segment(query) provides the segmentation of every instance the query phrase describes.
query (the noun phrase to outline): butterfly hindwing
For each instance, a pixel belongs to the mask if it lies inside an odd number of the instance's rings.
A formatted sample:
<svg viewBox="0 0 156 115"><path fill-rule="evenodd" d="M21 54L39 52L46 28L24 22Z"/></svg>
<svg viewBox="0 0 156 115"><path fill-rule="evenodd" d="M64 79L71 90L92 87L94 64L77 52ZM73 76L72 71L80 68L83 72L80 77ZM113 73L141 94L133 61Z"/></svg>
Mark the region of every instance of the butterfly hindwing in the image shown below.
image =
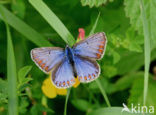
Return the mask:
<svg viewBox="0 0 156 115"><path fill-rule="evenodd" d="M63 48L55 47L44 47L42 48L36 48L31 50L31 57L32 59L40 69L46 73L47 73L51 70L52 70L54 66L55 66L59 63L64 59L64 52Z"/></svg>
<svg viewBox="0 0 156 115"><path fill-rule="evenodd" d="M74 52L75 55L79 55L85 57L96 59L101 59L104 53L105 48L106 46L106 42L107 42L105 34L102 32L100 32L88 37L88 38L77 43L73 46Z"/></svg>
<svg viewBox="0 0 156 115"><path fill-rule="evenodd" d="M75 67L77 74L77 76L80 82L89 82L94 80L99 76L100 70L99 66L96 61L91 59L78 56L75 56Z"/></svg>
<svg viewBox="0 0 156 115"><path fill-rule="evenodd" d="M73 69L71 64L67 58L67 56L61 63L57 65L55 69L53 70L51 78L54 85L59 88L66 88L72 86L75 82Z"/></svg>

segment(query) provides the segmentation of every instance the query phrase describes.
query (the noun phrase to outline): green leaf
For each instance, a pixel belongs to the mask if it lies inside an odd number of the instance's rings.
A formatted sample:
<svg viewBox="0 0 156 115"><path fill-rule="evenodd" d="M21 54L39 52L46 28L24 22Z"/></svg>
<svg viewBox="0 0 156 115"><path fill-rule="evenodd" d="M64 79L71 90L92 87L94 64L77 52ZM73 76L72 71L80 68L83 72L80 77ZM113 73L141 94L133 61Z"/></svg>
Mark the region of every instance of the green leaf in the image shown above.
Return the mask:
<svg viewBox="0 0 156 115"><path fill-rule="evenodd" d="M64 25L60 20L52 11L53 10L50 10L48 6L41 0L29 0L29 1L32 5L43 17L50 25L62 38L65 42L71 46L75 43L75 41L73 37L66 27Z"/></svg>
<svg viewBox="0 0 156 115"><path fill-rule="evenodd" d="M131 113L125 112L122 113L122 109L124 108L121 107L111 107L107 108L101 108L94 110L93 110L87 113L89 114L86 115L131 115ZM137 115L138 115L138 114L137 113Z"/></svg>
<svg viewBox="0 0 156 115"><path fill-rule="evenodd" d="M124 2L125 6L125 10L126 14L130 19L131 26L134 28L135 28L135 30L139 31L140 34L143 34L143 26L141 13L140 6L140 1L138 0L125 0ZM156 45L156 31L155 33L156 27L156 14L155 16L156 10L156 6L155 8L156 1L154 0L143 0L143 1L145 4L145 11L147 18L146 16L148 23L148 27L150 31L150 38L149 38L151 41L151 48L154 48Z"/></svg>
<svg viewBox="0 0 156 115"><path fill-rule="evenodd" d="M23 114L27 112L27 107L29 106L29 102L26 97L22 97L19 105L19 113Z"/></svg>
<svg viewBox="0 0 156 115"><path fill-rule="evenodd" d="M107 88L108 93L114 93L118 91L122 91L128 88L130 88L134 81L139 77L143 76L144 72L138 72L136 73L132 73L129 75L122 76L121 78L114 83L108 86L108 90Z"/></svg>
<svg viewBox="0 0 156 115"><path fill-rule="evenodd" d="M106 0L81 0L81 2L83 6L87 6L87 5L91 8L95 6L96 7L102 6L101 5L106 3L108 1Z"/></svg>
<svg viewBox="0 0 156 115"><path fill-rule="evenodd" d="M130 52L127 51L125 52L121 55L121 59L120 60L116 65L116 66L118 70L117 70L119 75L122 75L126 73L127 72L133 72L140 68L143 64L144 66L144 61L143 63L144 58L142 53L138 53Z"/></svg>
<svg viewBox="0 0 156 115"><path fill-rule="evenodd" d="M130 96L128 100L128 105L131 106L132 102L135 106L136 105L140 104L142 106L144 105L143 102L143 91L144 85L143 87L144 80L143 78L144 74L141 74L143 75L139 77L135 80L134 81L132 85L132 87L130 91ZM150 76L149 79L149 87L148 85L149 89L147 95L147 99L146 104L147 108L149 106L156 106L156 98L154 94L156 94L156 89L155 91L156 83L156 82L153 78L153 76Z"/></svg>
<svg viewBox="0 0 156 115"><path fill-rule="evenodd" d="M25 12L25 8L26 10L24 0L15 0L17 1L13 2L12 2L11 6L12 4L11 9L14 11L12 12L21 18L24 18Z"/></svg>
<svg viewBox="0 0 156 115"><path fill-rule="evenodd" d="M105 76L110 78L115 76L117 73L117 68L111 65L103 65L105 66L101 66L102 72L104 75Z"/></svg>
<svg viewBox="0 0 156 115"><path fill-rule="evenodd" d="M28 73L32 68L32 66L26 66L22 68L21 68L18 73L18 77L19 83L22 83L25 79L25 78Z"/></svg>
<svg viewBox="0 0 156 115"><path fill-rule="evenodd" d="M18 115L18 105L17 90L17 80L16 65L14 53L14 49L13 47L11 35L10 30L8 24L6 24L7 36L7 71L8 87L8 98L9 102L8 103L8 109L9 115Z"/></svg>
<svg viewBox="0 0 156 115"><path fill-rule="evenodd" d="M143 50L142 45L144 44L144 40L142 39L143 37L144 36L140 35L135 31L134 30L131 26L127 31L126 34L126 40L125 38L121 44L123 47L129 49L131 51L142 52L142 48Z"/></svg>
<svg viewBox="0 0 156 115"><path fill-rule="evenodd" d="M116 64L120 59L120 54L117 52L113 50L112 52L113 56L113 64Z"/></svg>
<svg viewBox="0 0 156 115"><path fill-rule="evenodd" d="M149 29L149 22L147 20L147 12L146 14L145 9L144 2L141 0L140 1L140 5L141 13L142 19L141 17L143 25L144 41L144 55L145 59L144 60L145 64L144 79L144 105L146 104L146 100L148 91L148 84L149 74L150 66L151 52L150 47L151 49L150 38L150 32L151 32L153 31Z"/></svg>
<svg viewBox="0 0 156 115"><path fill-rule="evenodd" d="M21 93L24 89L25 90L26 87L31 86L28 84L27 83L32 80L32 78L28 77L26 77L26 76L30 70L31 70L32 66L26 66L22 68L21 68L18 73L18 83L19 81L18 85L18 89Z"/></svg>
<svg viewBox="0 0 156 115"><path fill-rule="evenodd" d="M87 111L91 106L91 104L87 101L83 99L73 99L75 100L71 100L71 102L78 110L83 111Z"/></svg>
<svg viewBox="0 0 156 115"><path fill-rule="evenodd" d="M8 98L7 100L8 96L8 85L7 81L0 79L0 104L3 103L7 103L8 102Z"/></svg>
<svg viewBox="0 0 156 115"><path fill-rule="evenodd" d="M129 28L128 28L125 34L126 35L117 35L113 33L108 36L110 39L110 43L111 41L113 45L117 48L122 47L127 49L131 51L140 52L144 51L143 50L142 46L144 43L143 35L138 34L137 31L136 31L131 27Z"/></svg>
<svg viewBox="0 0 156 115"><path fill-rule="evenodd" d="M38 104L34 104L31 109L30 112L32 115L40 115L40 113L44 112L53 113L55 112L51 109L43 106L44 105Z"/></svg>
<svg viewBox="0 0 156 115"><path fill-rule="evenodd" d="M5 21L11 26L23 35L29 40L36 44L37 45L41 47L50 46L52 46L52 44L45 39L42 35L37 32L32 28L28 25L13 14L2 5L0 5L0 20L1 18L4 22ZM2 15L3 14L5 15Z"/></svg>

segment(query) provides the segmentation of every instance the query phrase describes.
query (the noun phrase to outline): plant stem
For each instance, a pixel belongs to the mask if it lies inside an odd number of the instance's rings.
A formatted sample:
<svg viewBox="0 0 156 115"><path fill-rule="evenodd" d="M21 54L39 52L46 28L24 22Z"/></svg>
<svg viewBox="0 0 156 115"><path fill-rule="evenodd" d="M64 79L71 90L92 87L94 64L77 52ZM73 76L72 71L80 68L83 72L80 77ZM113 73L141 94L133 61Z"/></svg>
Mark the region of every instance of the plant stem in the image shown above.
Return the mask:
<svg viewBox="0 0 156 115"><path fill-rule="evenodd" d="M93 26L89 34L90 35L94 34L94 32L96 28L98 21L100 17L100 11L99 13Z"/></svg>
<svg viewBox="0 0 156 115"><path fill-rule="evenodd" d="M64 110L64 115L67 115L67 104L69 97L71 88L69 88L68 87L67 92L65 103Z"/></svg>
<svg viewBox="0 0 156 115"><path fill-rule="evenodd" d="M105 91L102 86L100 81L98 80L100 79L96 79L96 82L105 100L108 107L111 107L111 105L109 101Z"/></svg>
<svg viewBox="0 0 156 115"><path fill-rule="evenodd" d="M140 6L142 17L143 28L144 36L144 57L145 57L144 61L145 65L144 80L144 94L143 92L144 96L143 103L145 106L146 102L147 95L148 89L148 83L149 73L150 59L151 52L150 51L150 38L149 33L148 22L146 18L146 12L145 12L143 0L140 0Z"/></svg>
<svg viewBox="0 0 156 115"><path fill-rule="evenodd" d="M109 101L105 91L102 86L100 81L99 80L98 78L96 81L96 82L105 100L108 107L111 107L111 105ZM100 17L100 11L93 26L91 30L89 35L93 34L97 26L98 21Z"/></svg>

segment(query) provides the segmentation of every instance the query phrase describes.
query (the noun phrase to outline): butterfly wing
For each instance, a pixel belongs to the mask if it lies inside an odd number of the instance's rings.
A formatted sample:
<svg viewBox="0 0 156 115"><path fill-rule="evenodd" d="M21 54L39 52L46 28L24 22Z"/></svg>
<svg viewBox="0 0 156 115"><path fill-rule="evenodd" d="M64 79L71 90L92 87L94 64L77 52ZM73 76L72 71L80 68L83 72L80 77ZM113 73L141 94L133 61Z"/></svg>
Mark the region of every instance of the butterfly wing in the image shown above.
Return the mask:
<svg viewBox="0 0 156 115"><path fill-rule="evenodd" d="M59 88L66 88L71 86L75 83L74 74L72 66L68 60L67 57L61 62L61 63L57 65L55 69L53 70L51 78L54 85Z"/></svg>
<svg viewBox="0 0 156 115"><path fill-rule="evenodd" d="M44 47L42 48L36 48L31 50L31 57L32 59L40 69L46 73L47 73L51 70L52 70L54 66L55 66L59 63L64 59L64 50L62 48L56 47Z"/></svg>
<svg viewBox="0 0 156 115"><path fill-rule="evenodd" d="M101 33L98 33L88 37L88 38L77 43L73 46L74 53L75 55L79 55L85 57L87 57L95 59L101 59L104 53L104 52L106 45L107 42L105 34L103 32L99 32Z"/></svg>
<svg viewBox="0 0 156 115"><path fill-rule="evenodd" d="M98 64L95 60L83 57L77 56L75 56L74 59L75 63L75 67L79 81L82 82L89 82L94 80L99 76L100 72L100 68Z"/></svg>

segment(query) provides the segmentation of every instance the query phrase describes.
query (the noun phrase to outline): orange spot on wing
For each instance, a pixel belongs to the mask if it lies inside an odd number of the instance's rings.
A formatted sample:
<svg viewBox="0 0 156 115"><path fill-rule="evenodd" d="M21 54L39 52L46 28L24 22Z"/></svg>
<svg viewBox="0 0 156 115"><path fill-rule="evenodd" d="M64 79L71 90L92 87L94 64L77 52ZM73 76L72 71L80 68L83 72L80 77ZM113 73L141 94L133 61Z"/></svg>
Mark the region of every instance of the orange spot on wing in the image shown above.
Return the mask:
<svg viewBox="0 0 156 115"><path fill-rule="evenodd" d="M97 50L101 53L103 53L103 50L101 49Z"/></svg>
<svg viewBox="0 0 156 115"><path fill-rule="evenodd" d="M104 49L104 45L99 45L99 48Z"/></svg>
<svg viewBox="0 0 156 115"><path fill-rule="evenodd" d="M91 75L89 75L88 78L91 79Z"/></svg>
<svg viewBox="0 0 156 115"><path fill-rule="evenodd" d="M60 81L59 86L61 86L61 82Z"/></svg>
<svg viewBox="0 0 156 115"><path fill-rule="evenodd" d="M67 82L68 86L70 84L68 80Z"/></svg>
<svg viewBox="0 0 156 115"><path fill-rule="evenodd" d="M79 78L78 76L79 80L83 80L82 79L81 75Z"/></svg>
<svg viewBox="0 0 156 115"><path fill-rule="evenodd" d="M63 86L65 86L65 80L63 83Z"/></svg>
<svg viewBox="0 0 156 115"><path fill-rule="evenodd" d="M104 41L99 42L102 44L103 44L106 42Z"/></svg>
<svg viewBox="0 0 156 115"><path fill-rule="evenodd" d="M99 57L100 59L101 55L97 53L97 55L96 53L98 59Z"/></svg>
<svg viewBox="0 0 156 115"><path fill-rule="evenodd" d="M92 74L94 77L95 78L96 77L94 73Z"/></svg>
<svg viewBox="0 0 156 115"><path fill-rule="evenodd" d="M42 60L38 61L38 62L39 66L42 62Z"/></svg>
<svg viewBox="0 0 156 115"><path fill-rule="evenodd" d="M38 62L39 62L39 59L38 58L34 58L35 61Z"/></svg>
<svg viewBox="0 0 156 115"><path fill-rule="evenodd" d="M45 71L48 71L49 67L47 65L45 68Z"/></svg>
<svg viewBox="0 0 156 115"><path fill-rule="evenodd" d="M74 82L74 79L71 79L71 82Z"/></svg>
<svg viewBox="0 0 156 115"><path fill-rule="evenodd" d="M45 63L44 62L41 66L42 70L45 66Z"/></svg>

